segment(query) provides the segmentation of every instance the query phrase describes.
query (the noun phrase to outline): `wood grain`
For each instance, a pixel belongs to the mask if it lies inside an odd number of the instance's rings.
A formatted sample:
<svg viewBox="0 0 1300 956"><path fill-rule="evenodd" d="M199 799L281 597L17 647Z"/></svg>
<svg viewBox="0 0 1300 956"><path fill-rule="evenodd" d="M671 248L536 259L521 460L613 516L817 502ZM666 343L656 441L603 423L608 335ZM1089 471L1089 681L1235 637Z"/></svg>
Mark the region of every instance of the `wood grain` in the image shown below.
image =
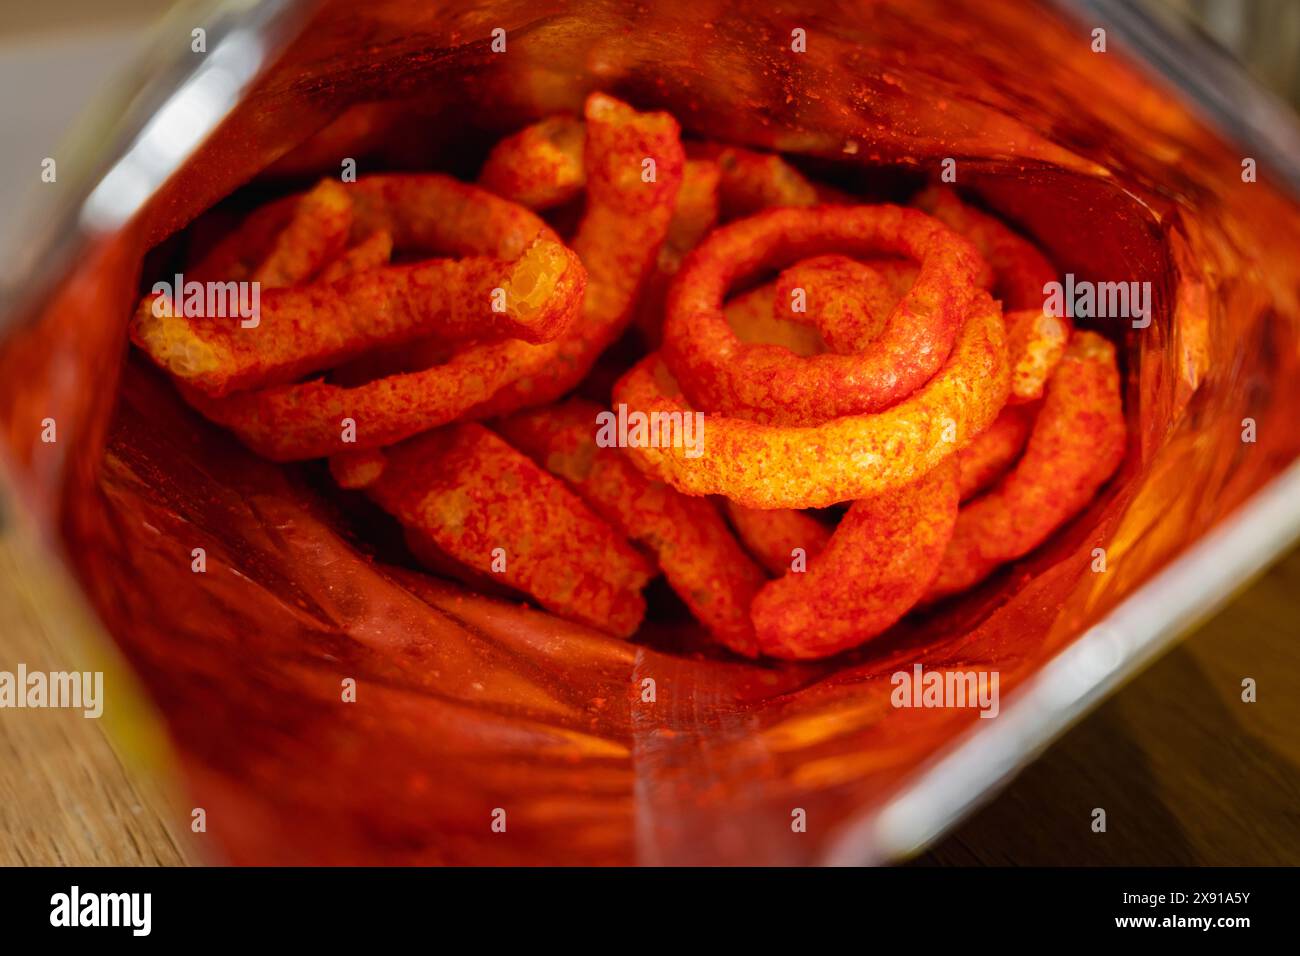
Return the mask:
<svg viewBox="0 0 1300 956"><path fill-rule="evenodd" d="M0 865L174 865L198 862L198 851L188 840L187 819L177 800L157 784L160 747L147 728L149 714L136 712L134 692L119 664L94 648L91 621L71 583L38 552L30 534L12 525L0 530L0 669L14 672L21 661L30 671L105 670L105 718L88 720L79 709L0 709ZM110 741L103 721L112 721L116 744L129 750L130 771Z"/></svg>
<svg viewBox="0 0 1300 956"><path fill-rule="evenodd" d="M1300 863L1300 553L1298 549L1280 562L1186 640L1125 687L1070 732L996 798L915 862L924 865L1295 865ZM1256 679L1258 698L1254 704L1241 701L1241 681L1247 676ZM1098 806L1107 810L1106 833L1092 832L1092 810Z"/></svg>

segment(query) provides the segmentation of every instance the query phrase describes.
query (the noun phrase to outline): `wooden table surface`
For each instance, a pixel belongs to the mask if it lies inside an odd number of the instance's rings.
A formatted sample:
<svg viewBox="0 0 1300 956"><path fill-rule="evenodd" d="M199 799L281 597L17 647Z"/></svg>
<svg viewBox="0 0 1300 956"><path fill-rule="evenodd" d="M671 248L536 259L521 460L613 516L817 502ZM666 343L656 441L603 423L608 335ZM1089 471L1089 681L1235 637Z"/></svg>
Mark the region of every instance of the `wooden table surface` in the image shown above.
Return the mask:
<svg viewBox="0 0 1300 956"><path fill-rule="evenodd" d="M101 720L85 718L82 711L61 709L24 710L0 709L0 865L176 865L200 861L196 847L189 843L184 814L161 785L162 774L146 771L149 746L137 728L150 722L128 714L113 727L116 746L135 748L122 755L113 749ZM21 661L29 672L114 667L114 661L101 659L93 649L96 627L69 578L39 551L30 528L20 526L13 503L0 495L0 669L14 672Z"/></svg>
<svg viewBox="0 0 1300 956"><path fill-rule="evenodd" d="M1057 865L1300 865L1300 548L1281 561L1181 643L1078 724L996 798L917 860L917 864ZM1241 684L1245 676L1256 679L1257 703L1243 703ZM1106 809L1106 833L1093 833L1090 814L1096 806Z"/></svg>
<svg viewBox="0 0 1300 956"><path fill-rule="evenodd" d="M1298 549L1259 579L1200 629L1078 725L989 804L915 862L920 865L1003 864L1300 864L1300 553ZM110 745L102 724L71 711L0 711L0 864L180 864L201 862L203 853L165 792L135 759L128 769ZM65 577L38 572L30 541L11 528L0 532L0 669L13 670L21 660L32 670L58 669L69 635L86 634L90 624ZM1258 682L1258 702L1240 701L1241 679L1250 676ZM1093 807L1107 809L1107 832L1091 831Z"/></svg>

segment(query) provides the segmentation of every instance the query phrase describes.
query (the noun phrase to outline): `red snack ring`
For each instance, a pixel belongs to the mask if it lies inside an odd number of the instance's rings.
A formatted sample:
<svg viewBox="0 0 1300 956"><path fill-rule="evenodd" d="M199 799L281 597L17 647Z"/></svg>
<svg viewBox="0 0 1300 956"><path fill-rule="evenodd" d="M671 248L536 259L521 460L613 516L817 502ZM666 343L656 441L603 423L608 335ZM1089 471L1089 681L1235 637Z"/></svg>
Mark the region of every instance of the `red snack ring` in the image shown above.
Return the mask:
<svg viewBox="0 0 1300 956"><path fill-rule="evenodd" d="M723 645L752 656L755 645L748 607L765 579L762 571L740 547L712 501L680 494L669 486L642 474L621 449L597 446L598 417L605 409L594 403L574 399L562 404L519 412L497 422L495 427L508 441L546 469L565 479L588 505L625 536L651 549L668 583L695 615Z"/></svg>
<svg viewBox="0 0 1300 956"><path fill-rule="evenodd" d="M938 569L958 514L956 464L950 458L910 485L855 502L841 520L826 548L804 573L790 572L763 587L751 609L760 653L789 660L821 658L856 646L892 626L921 598Z"/></svg>
<svg viewBox="0 0 1300 956"><path fill-rule="evenodd" d="M500 141L494 146L481 169L478 182L484 188L504 198L534 210L542 210L563 204L579 195L586 181L583 153L586 133L583 121L577 117L561 114L545 118Z"/></svg>
<svg viewBox="0 0 1300 956"><path fill-rule="evenodd" d="M412 532L426 536L437 548L476 571L497 576L503 583L529 594L544 607L562 617L592 626L621 638L633 633L646 609L640 590L653 574L645 559L562 483L480 424L466 423L424 434L387 450L388 463L381 478L367 489L368 495Z"/></svg>
<svg viewBox="0 0 1300 956"><path fill-rule="evenodd" d="M1004 404L1010 387L1001 313L985 292L974 299L947 363L931 380L902 402L882 412L844 417L807 427L769 425L721 415L708 415L702 455L688 458L682 448L641 447L629 449L641 467L688 494L720 494L754 508L814 508L872 496L909 485L991 425ZM614 400L645 413L685 413L692 410L662 358L653 354L634 366L614 387Z"/></svg>
<svg viewBox="0 0 1300 956"><path fill-rule="evenodd" d="M1032 551L1065 521L1084 508L1118 466L1124 454L1126 431L1114 345L1094 333L1076 331L1050 382L1023 456L994 488L962 509L942 567L927 596L930 600L966 589L984 578L998 566Z"/></svg>
<svg viewBox="0 0 1300 956"><path fill-rule="evenodd" d="M792 509L760 510L746 507L724 498L729 519L746 550L755 557L769 574L779 577L792 569L796 549L802 550L804 557L810 561L824 550L832 535L832 530L806 512Z"/></svg>
<svg viewBox="0 0 1300 956"><path fill-rule="evenodd" d="M932 377L946 359L970 300L980 262L972 246L925 214L895 206L820 206L769 210L716 230L690 255L670 290L663 355L685 392L697 407L759 422L812 425L840 416L882 409L898 402ZM893 310L882 334L855 355L821 354L801 359L778 347L744 344L737 338L721 311L726 290L736 281L805 257L812 251L835 251L861 258L899 254L920 263L916 281Z"/></svg>

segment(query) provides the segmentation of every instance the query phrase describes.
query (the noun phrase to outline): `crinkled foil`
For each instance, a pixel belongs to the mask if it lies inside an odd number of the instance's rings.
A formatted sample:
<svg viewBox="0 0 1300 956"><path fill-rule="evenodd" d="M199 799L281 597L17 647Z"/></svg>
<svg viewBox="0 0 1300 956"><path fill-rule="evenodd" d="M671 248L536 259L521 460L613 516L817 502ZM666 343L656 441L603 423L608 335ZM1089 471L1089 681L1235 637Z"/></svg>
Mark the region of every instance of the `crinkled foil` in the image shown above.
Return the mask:
<svg viewBox="0 0 1300 956"><path fill-rule="evenodd" d="M755 6L714 1L447 4L382 1L326 4L227 120L131 225L90 248L35 322L12 329L0 352L0 421L14 494L56 534L93 607L161 713L194 805L207 809L209 845L233 863L801 863L882 857L881 843L849 843L875 811L905 791L936 753L989 724L970 710L893 708L890 675L913 667L998 670L1004 708L1044 665L1294 462L1300 449L1300 211L1268 169L1243 183L1241 154L1118 51L1092 52L1088 27L1027 3L913 1ZM594 88L676 114L689 134L782 150L868 196L899 196L953 157L959 184L1039 240L1060 269L1085 280L1153 282L1156 309L1149 329L1110 319L1093 325L1122 343L1132 447L1122 471L1090 508L1043 547L963 598L909 618L863 649L809 666L743 662L715 652L688 621L660 620L630 643L608 639L525 607L477 596L401 565L391 523L332 487L319 464L282 468L259 460L186 408L166 381L126 349L125 329L145 263L169 263L171 237L231 193L253 198L297 188L353 157L361 169L447 167L467 176L491 138L530 118L577 105ZM57 446L39 440L46 416L59 420ZM506 29L507 53L490 51L490 33ZM191 571L192 549L206 549L207 573ZM807 30L807 52L791 52L793 29ZM358 682L355 703L341 701L344 678Z"/></svg>

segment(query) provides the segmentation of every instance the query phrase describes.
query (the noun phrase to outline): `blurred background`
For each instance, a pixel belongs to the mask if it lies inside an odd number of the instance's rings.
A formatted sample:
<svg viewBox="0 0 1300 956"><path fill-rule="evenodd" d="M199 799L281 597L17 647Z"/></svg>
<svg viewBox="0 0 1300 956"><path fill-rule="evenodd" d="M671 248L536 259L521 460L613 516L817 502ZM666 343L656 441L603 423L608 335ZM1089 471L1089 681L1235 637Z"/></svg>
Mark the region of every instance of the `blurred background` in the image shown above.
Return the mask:
<svg viewBox="0 0 1300 956"><path fill-rule="evenodd" d="M1300 105L1300 58L1297 44L1300 37L1300 5L1291 0L1155 0L1146 4L1159 14L1183 17L1220 45L1234 54L1259 81L1296 107Z"/></svg>
<svg viewBox="0 0 1300 956"><path fill-rule="evenodd" d="M1300 650L1300 555L1297 550L1236 597L1235 601L1071 731L982 810L915 862L919 864L1300 864ZM126 68L169 0L60 0L51 4L0 0L0 211L0 256L8 256L23 242L18 223L35 173L76 117L113 76ZM94 722L76 720L40 743L18 739L14 722L0 722L0 863L177 863L193 859L150 809L148 800L111 752ZM1182 19L1234 54L1261 83L1300 109L1300 3L1295 0L1144 0L1154 16ZM33 745L42 747L44 775L19 779L3 770L17 764L10 756ZM0 609L0 663L22 658L9 637L23 626ZM1244 676L1258 681L1260 704L1242 704L1239 690ZM1107 808L1108 832L1093 833L1089 825L1095 806Z"/></svg>

